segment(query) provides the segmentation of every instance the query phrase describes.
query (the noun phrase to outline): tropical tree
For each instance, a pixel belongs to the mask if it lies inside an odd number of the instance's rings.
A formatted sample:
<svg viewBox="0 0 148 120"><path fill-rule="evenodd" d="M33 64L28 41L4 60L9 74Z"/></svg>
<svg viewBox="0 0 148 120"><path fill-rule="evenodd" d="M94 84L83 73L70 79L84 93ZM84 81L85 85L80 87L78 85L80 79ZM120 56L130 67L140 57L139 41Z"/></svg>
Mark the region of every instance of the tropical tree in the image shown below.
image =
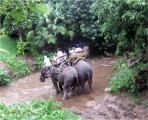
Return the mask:
<svg viewBox="0 0 148 120"><path fill-rule="evenodd" d="M1 2L1 8L0 6L1 11L0 15L3 19L1 22L1 33L13 36L17 36L19 39L18 43L17 41L18 53L20 54L24 54L24 50L26 49L30 49L31 51L38 48L38 47L42 47L46 44L53 43L55 43L57 34L61 34L63 35L72 37L73 36L73 32L66 29L65 25L63 21L64 20L64 16L61 10L63 4L59 3L57 4L53 4L53 3L49 1L45 2L41 0L35 1L19 1L21 0L11 1L8 0Z"/></svg>
<svg viewBox="0 0 148 120"><path fill-rule="evenodd" d="M116 50L116 54L122 54L122 53L127 51L134 52L138 53L138 55L142 55L140 54L145 52L142 50L146 50L147 46L147 38L148 32L147 24L148 16L147 12L148 8L148 2L145 1L147 0L103 0L105 1L99 0L97 0L93 3L92 8L93 12L97 17L97 21L96 21L99 27L100 33L101 36L108 41L105 41L109 44L113 43L116 44L117 49Z"/></svg>

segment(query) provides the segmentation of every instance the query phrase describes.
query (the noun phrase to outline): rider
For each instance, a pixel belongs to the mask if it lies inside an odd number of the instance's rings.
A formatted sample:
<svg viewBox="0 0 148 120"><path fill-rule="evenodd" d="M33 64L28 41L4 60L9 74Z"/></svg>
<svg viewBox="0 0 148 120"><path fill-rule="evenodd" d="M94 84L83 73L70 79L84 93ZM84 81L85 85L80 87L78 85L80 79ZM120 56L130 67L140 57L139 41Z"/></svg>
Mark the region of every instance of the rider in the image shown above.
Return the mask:
<svg viewBox="0 0 148 120"><path fill-rule="evenodd" d="M51 65L50 59L46 56L44 56L44 66L46 67L50 67Z"/></svg>
<svg viewBox="0 0 148 120"><path fill-rule="evenodd" d="M57 54L55 54L52 60L54 61L54 64L60 64L60 60L57 56Z"/></svg>
<svg viewBox="0 0 148 120"><path fill-rule="evenodd" d="M57 57L59 58L56 58L60 60L60 62L63 62L65 59L66 54L64 53L59 49L57 51Z"/></svg>
<svg viewBox="0 0 148 120"><path fill-rule="evenodd" d="M59 57L63 56L63 53L59 48L57 51L57 57L61 58Z"/></svg>
<svg viewBox="0 0 148 120"><path fill-rule="evenodd" d="M78 53L82 51L83 50L79 47L75 49L75 53Z"/></svg>
<svg viewBox="0 0 148 120"><path fill-rule="evenodd" d="M70 55L74 55L75 53L75 47L72 47L69 51Z"/></svg>

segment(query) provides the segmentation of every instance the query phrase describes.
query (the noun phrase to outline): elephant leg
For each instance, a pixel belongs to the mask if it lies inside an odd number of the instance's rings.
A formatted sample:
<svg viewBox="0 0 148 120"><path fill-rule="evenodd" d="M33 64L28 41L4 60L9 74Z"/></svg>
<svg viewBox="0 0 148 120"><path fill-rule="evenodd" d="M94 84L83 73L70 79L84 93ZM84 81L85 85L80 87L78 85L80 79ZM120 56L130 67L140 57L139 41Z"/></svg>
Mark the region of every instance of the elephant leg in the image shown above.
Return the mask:
<svg viewBox="0 0 148 120"><path fill-rule="evenodd" d="M56 94L59 94L59 90L58 85L56 80L52 80L52 82L55 88L56 92Z"/></svg>
<svg viewBox="0 0 148 120"><path fill-rule="evenodd" d="M89 92L92 92L92 80L88 80L88 82Z"/></svg>
<svg viewBox="0 0 148 120"><path fill-rule="evenodd" d="M78 95L81 93L79 93L80 89L80 86L76 86L75 91L77 96Z"/></svg>
<svg viewBox="0 0 148 120"><path fill-rule="evenodd" d="M78 82L75 82L72 88L73 95L75 96L79 94L78 88L79 90L79 84L76 83Z"/></svg>
<svg viewBox="0 0 148 120"><path fill-rule="evenodd" d="M60 92L63 92L63 89L61 84L59 82L59 86Z"/></svg>
<svg viewBox="0 0 148 120"><path fill-rule="evenodd" d="M79 93L83 94L85 92L84 87L85 82L84 84L83 82L80 86L80 90L81 92Z"/></svg>
<svg viewBox="0 0 148 120"><path fill-rule="evenodd" d="M64 100L66 100L68 97L68 87L64 86L63 87L64 92L63 99Z"/></svg>
<svg viewBox="0 0 148 120"><path fill-rule="evenodd" d="M79 88L80 87L76 86L73 91L74 96L78 95L79 93Z"/></svg>
<svg viewBox="0 0 148 120"><path fill-rule="evenodd" d="M76 96L77 94L77 87L75 86L74 85L71 89L72 96Z"/></svg>

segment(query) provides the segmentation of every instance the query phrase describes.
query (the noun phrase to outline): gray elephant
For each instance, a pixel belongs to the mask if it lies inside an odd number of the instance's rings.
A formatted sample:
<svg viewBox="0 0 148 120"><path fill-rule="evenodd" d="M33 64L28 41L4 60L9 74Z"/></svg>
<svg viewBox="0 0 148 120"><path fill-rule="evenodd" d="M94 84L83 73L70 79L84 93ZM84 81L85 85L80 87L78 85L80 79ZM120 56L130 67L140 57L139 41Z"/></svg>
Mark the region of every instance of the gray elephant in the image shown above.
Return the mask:
<svg viewBox="0 0 148 120"><path fill-rule="evenodd" d="M78 80L78 74L75 68L71 66L68 66L59 71L58 69L57 71L57 68L53 66L49 66L51 67L46 68L48 67L44 67L41 71L40 81L43 82L44 82L46 77L47 79L50 76L52 80L54 86L56 90L56 93L60 93L59 92L64 90L64 94L63 99L66 99L68 97L68 93L71 89L74 93L76 87L78 83L77 84Z"/></svg>
<svg viewBox="0 0 148 120"><path fill-rule="evenodd" d="M75 63L72 63L71 61L71 65L77 70L78 74L78 82L81 89L81 92L84 92L84 88L85 82L88 82L89 92L92 92L92 81L93 73L92 68L88 63L83 60L79 59L81 60L79 60Z"/></svg>

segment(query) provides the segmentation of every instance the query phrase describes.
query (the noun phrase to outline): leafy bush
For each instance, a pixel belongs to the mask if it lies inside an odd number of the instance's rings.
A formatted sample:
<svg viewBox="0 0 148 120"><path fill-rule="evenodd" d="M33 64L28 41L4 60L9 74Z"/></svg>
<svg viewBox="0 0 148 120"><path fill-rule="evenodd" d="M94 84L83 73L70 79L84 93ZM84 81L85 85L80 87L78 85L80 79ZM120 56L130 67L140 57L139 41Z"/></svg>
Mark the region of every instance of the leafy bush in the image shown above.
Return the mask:
<svg viewBox="0 0 148 120"><path fill-rule="evenodd" d="M144 64L140 63L142 64L138 64L133 67L126 67L126 68L122 70L112 78L111 77L110 85L112 89L113 92L116 92L125 91L131 94L136 94L141 90L147 86L147 82L148 82L147 80L148 76L145 75L147 74L141 74L140 77L141 75L141 79L138 78L139 76L139 73L142 71L148 70L148 64Z"/></svg>
<svg viewBox="0 0 148 120"><path fill-rule="evenodd" d="M17 45L17 54L20 55L25 55L25 50L26 50L29 43L27 42L19 42L18 40Z"/></svg>
<svg viewBox="0 0 148 120"><path fill-rule="evenodd" d="M61 108L61 106L57 103L53 103L53 101L51 100L46 101L42 101L34 100L35 101L30 101L20 104L15 104L7 106L3 104L0 104L0 117L1 119L10 120L81 120L81 118L80 117L75 115L69 111Z"/></svg>
<svg viewBox="0 0 148 120"><path fill-rule="evenodd" d="M8 74L7 74L5 70L4 72L4 70L0 68L0 86L6 85L9 81L10 83L10 78Z"/></svg>
<svg viewBox="0 0 148 120"><path fill-rule="evenodd" d="M35 62L36 68L34 69L38 69L37 70L42 68L44 61L44 56L42 55L37 55L39 56L35 57Z"/></svg>
<svg viewBox="0 0 148 120"><path fill-rule="evenodd" d="M113 68L115 71L119 71L124 69L128 67L127 66L126 59L125 58L121 58L118 63L113 66Z"/></svg>
<svg viewBox="0 0 148 120"><path fill-rule="evenodd" d="M21 77L27 74L28 72L29 74L29 69L25 63L26 62L22 60L18 60L15 56L0 56L0 61L4 61L2 62L6 63L15 71L14 76L16 78Z"/></svg>

